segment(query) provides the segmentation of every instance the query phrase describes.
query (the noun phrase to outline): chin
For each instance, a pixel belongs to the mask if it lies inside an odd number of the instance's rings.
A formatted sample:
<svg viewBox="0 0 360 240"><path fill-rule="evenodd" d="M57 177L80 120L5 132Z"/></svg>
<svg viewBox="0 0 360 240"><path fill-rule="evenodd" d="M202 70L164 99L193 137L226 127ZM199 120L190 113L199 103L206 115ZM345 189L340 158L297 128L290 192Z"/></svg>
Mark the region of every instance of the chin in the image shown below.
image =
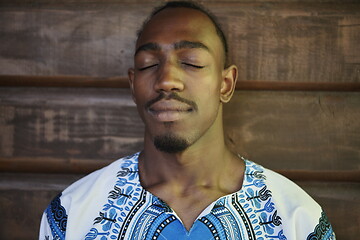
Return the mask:
<svg viewBox="0 0 360 240"><path fill-rule="evenodd" d="M186 150L190 145L189 141L187 139L177 136L169 134L165 135L156 136L154 139L154 146L160 151L167 153L180 153Z"/></svg>

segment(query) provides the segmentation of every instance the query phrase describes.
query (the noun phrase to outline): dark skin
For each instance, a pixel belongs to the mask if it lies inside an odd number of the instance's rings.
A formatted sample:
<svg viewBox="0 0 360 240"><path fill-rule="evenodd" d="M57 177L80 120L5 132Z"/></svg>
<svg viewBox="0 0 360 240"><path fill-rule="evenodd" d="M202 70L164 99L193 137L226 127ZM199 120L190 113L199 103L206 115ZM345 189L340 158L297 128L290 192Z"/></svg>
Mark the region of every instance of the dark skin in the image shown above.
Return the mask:
<svg viewBox="0 0 360 240"><path fill-rule="evenodd" d="M134 68L129 69L129 76L133 97L138 109L139 113L145 124L144 149L140 154L139 165L140 181L144 188L164 201L173 209L182 221L188 231L201 212L210 204L225 195L238 191L242 185L244 173L244 162L231 152L225 143L222 116L223 104L229 101L233 94L237 78L237 68L233 65L224 69L224 49L212 23L207 16L196 10L184 8L164 9L153 17L145 27L136 44L136 51L134 59ZM170 135L186 140L189 146L183 151L175 153L168 153L158 150L154 145L154 137ZM168 100L164 99L148 106L149 101L158 97L161 92L166 96L175 91L185 102L172 99Z"/></svg>

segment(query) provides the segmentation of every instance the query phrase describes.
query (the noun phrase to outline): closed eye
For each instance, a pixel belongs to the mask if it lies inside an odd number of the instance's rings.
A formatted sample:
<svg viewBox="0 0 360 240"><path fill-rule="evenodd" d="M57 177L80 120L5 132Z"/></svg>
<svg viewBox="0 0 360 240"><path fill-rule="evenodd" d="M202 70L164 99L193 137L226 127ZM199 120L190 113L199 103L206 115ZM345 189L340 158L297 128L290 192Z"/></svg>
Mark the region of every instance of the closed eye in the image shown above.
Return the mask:
<svg viewBox="0 0 360 240"><path fill-rule="evenodd" d="M182 64L187 66L195 68L200 69L204 68L206 66L197 65L184 62L182 62Z"/></svg>
<svg viewBox="0 0 360 240"><path fill-rule="evenodd" d="M147 66L139 68L137 69L140 71L144 71L144 70L152 68L157 66L159 64L155 64Z"/></svg>

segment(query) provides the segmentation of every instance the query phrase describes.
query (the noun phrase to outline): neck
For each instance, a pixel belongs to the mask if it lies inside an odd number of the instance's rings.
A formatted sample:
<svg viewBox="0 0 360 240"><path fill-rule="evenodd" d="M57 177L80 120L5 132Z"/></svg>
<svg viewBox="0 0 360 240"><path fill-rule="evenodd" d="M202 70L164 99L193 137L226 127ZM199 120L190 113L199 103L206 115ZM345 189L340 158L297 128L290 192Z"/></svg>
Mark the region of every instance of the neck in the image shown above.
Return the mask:
<svg viewBox="0 0 360 240"><path fill-rule="evenodd" d="M177 214L184 223L185 228L189 230L192 225L201 212L210 204L221 197L238 191L242 186L245 166L243 161L235 155L231 153L225 144L222 123L222 115L220 110L217 117L211 126L198 138L194 140L186 150L179 153L173 154L163 152L156 149L153 143L153 138L149 131L145 131L144 151L140 154L139 161L139 172L141 185L147 190L167 203Z"/></svg>
<svg viewBox="0 0 360 240"><path fill-rule="evenodd" d="M150 191L166 185L171 187L171 189L175 191L177 195L185 195L197 189L215 189L226 194L239 190L242 182L243 162L229 150L224 141L223 131L221 127L221 134L216 134L200 139L194 144L189 147L184 151L179 153L173 154L162 152L156 149L150 140L145 138L145 147L140 156L140 161L139 165L141 182L144 188Z"/></svg>

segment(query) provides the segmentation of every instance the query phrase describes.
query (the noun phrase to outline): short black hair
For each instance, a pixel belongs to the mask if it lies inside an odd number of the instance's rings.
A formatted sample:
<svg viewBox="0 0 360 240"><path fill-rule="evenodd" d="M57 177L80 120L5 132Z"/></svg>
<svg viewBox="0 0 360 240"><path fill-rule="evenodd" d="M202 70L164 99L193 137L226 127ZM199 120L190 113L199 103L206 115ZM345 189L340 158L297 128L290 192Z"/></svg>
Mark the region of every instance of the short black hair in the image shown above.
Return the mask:
<svg viewBox="0 0 360 240"><path fill-rule="evenodd" d="M227 66L228 56L228 47L227 40L223 31L216 17L208 10L203 6L198 3L191 1L170 1L158 7L154 8L150 15L144 22L141 28L138 32L137 34L137 38L138 38L142 35L143 30L148 23L155 15L164 10L170 8L187 8L196 10L201 12L207 16L210 19L214 26L216 30L216 32L220 39L222 43L224 51L224 63L225 67Z"/></svg>

